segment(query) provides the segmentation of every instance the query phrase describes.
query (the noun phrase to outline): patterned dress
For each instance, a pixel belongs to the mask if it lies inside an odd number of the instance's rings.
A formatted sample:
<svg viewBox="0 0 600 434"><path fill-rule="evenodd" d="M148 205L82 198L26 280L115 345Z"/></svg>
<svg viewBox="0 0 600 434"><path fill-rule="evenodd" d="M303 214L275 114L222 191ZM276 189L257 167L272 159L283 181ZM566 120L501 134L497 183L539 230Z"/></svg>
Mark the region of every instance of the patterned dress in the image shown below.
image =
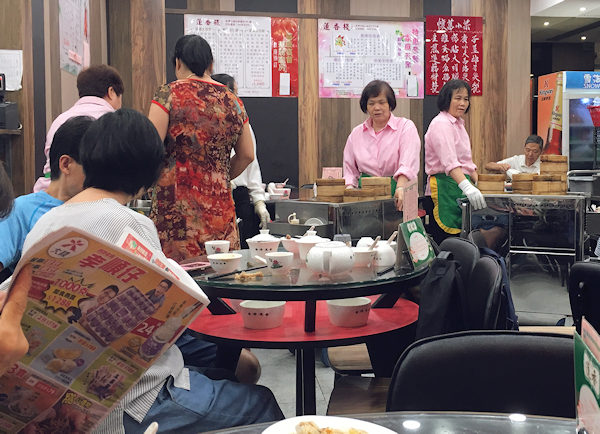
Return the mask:
<svg viewBox="0 0 600 434"><path fill-rule="evenodd" d="M152 103L156 104L170 115L166 139L166 163L164 171L153 191L151 217L157 228L163 251L169 257L177 261L206 254L204 242L213 239L230 240L232 250L240 248L234 203L231 194L229 175L231 150L236 143L248 118L242 103L226 86L195 79L185 79L163 85L156 91Z"/></svg>

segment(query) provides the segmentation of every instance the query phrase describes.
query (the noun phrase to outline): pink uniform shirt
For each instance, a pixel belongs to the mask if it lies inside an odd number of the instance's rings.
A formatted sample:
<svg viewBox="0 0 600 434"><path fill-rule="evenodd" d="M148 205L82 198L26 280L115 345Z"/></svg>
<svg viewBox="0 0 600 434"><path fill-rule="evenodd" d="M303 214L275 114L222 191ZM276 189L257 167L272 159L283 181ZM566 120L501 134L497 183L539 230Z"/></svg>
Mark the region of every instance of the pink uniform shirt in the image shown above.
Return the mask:
<svg viewBox="0 0 600 434"><path fill-rule="evenodd" d="M44 174L50 172L49 152L54 135L60 126L62 126L68 119L79 116L88 116L97 119L107 112L112 112L116 110L103 98L92 96L86 96L81 98L69 109L58 116L53 122L48 131L46 139L44 152L46 156L46 162L43 170ZM36 182L33 188L33 192L44 191L48 188L50 182L50 178L40 177Z"/></svg>
<svg viewBox="0 0 600 434"><path fill-rule="evenodd" d="M363 172L373 176L387 177L392 175L396 180L399 175L405 175L410 181L418 176L421 143L419 135L415 125L411 120L391 114L387 124L381 132L375 133L370 118L354 128L347 140L344 151L343 165L345 184L357 187L359 175Z"/></svg>
<svg viewBox="0 0 600 434"><path fill-rule="evenodd" d="M464 120L455 118L446 111L442 111L432 120L425 136L425 170L426 174L431 175L442 173L448 175L451 170L460 167L465 174L471 175L477 168L472 159L470 139L464 126Z"/></svg>

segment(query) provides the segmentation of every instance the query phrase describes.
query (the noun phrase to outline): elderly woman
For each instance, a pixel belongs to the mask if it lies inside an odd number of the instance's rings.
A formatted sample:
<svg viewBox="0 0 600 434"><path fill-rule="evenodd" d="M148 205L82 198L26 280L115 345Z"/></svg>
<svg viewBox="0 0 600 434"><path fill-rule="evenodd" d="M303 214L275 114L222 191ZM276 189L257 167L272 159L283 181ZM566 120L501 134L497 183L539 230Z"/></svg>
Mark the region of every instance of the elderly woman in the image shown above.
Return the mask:
<svg viewBox="0 0 600 434"><path fill-rule="evenodd" d="M445 237L459 235L462 225L462 215L457 199L466 196L475 210L487 207L481 191L475 187L478 178L477 168L472 159L470 140L465 128L463 117L469 110L469 103L471 95L471 89L468 83L462 80L450 80L442 88L438 96L437 104L440 112L431 122L425 137L425 170L428 175L428 185L427 189L433 202L433 221L430 225L430 232L436 242L441 242Z"/></svg>
<svg viewBox="0 0 600 434"><path fill-rule="evenodd" d="M416 178L419 171L419 162L421 143L415 124L411 120L401 117L396 117L392 113L396 106L396 98L393 90L387 82L379 80L374 80L367 84L362 93L360 100L361 110L370 116L367 120L353 129L346 142L343 161L344 177L347 189L360 186L360 178L370 176L391 177L391 186L398 210L402 210L403 194L403 187L407 182Z"/></svg>
<svg viewBox="0 0 600 434"><path fill-rule="evenodd" d="M212 51L207 41L197 35L185 35L177 40L172 61L175 68L176 81L161 86L154 95L148 117L155 126L162 140L166 139L166 167L153 192L151 216L156 225L164 252L173 259L178 261L206 254L204 242L215 239L229 240L233 249L239 249L240 245L234 204L229 181L238 176L254 159L253 145L247 116L242 103L228 88L210 77L213 63ZM235 156L230 158L232 147L235 151Z"/></svg>

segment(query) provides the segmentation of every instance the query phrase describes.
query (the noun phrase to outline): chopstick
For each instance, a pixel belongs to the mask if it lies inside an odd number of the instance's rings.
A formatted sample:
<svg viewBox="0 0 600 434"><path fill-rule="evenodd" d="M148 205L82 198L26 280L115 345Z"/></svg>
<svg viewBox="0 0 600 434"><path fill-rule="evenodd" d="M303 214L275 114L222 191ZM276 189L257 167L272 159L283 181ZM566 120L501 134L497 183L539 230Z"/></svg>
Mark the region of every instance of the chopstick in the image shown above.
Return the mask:
<svg viewBox="0 0 600 434"><path fill-rule="evenodd" d="M249 268L245 270L238 270L231 272L218 275L209 276L205 279L210 280L218 279L220 278L229 276L242 272L251 271L260 269L267 268L267 265L261 265L263 266L258 266Z"/></svg>
<svg viewBox="0 0 600 434"><path fill-rule="evenodd" d="M391 266L381 271L377 272L377 275L380 276L394 270L395 266Z"/></svg>

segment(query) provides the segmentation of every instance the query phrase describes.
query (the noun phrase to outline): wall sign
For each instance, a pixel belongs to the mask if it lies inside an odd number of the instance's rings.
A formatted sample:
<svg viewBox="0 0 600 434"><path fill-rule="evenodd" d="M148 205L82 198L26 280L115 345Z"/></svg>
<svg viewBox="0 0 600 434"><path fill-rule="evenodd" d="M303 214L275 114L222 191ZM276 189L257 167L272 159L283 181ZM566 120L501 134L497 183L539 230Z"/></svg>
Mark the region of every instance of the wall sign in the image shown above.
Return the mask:
<svg viewBox="0 0 600 434"><path fill-rule="evenodd" d="M427 95L437 95L445 83L452 79L461 79L467 81L471 86L473 95L482 95L483 36L483 17L451 16L426 16L426 55Z"/></svg>

